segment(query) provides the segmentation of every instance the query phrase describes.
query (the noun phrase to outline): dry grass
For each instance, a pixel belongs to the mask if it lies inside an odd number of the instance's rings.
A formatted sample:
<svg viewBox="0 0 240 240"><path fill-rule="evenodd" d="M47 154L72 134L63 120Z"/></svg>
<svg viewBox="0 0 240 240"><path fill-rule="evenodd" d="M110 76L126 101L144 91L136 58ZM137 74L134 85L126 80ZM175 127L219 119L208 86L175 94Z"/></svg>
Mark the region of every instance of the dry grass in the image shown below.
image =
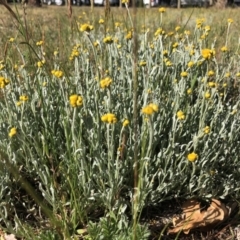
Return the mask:
<svg viewBox="0 0 240 240"><path fill-rule="evenodd" d="M177 25L182 26L186 29L193 29L196 23L197 18L206 18L206 24L212 26L211 35L209 39L211 42L216 38L218 47L224 45L226 33L226 22L228 18L233 18L234 22L231 27L231 31L229 35L231 45L234 47L238 43L239 39L240 31L238 26L240 25L240 19L234 16L238 16L238 9L234 8L228 8L224 10L220 10L213 8L206 9L204 8L184 8L179 10L174 8L168 8L163 18L163 28L169 31L174 30ZM74 24L78 21L80 21L79 16L82 17L81 22L86 21L86 22L97 23L100 18L104 18L105 14L105 11L103 7L95 7L92 11L90 7L73 7L73 13L72 18L69 19L67 6L51 6L45 5L41 8L35 8L27 7L25 10L21 4L17 5L17 7L11 4L12 9L17 12L22 20L26 19L31 26L31 31L51 32L53 30L62 30L64 25ZM140 29L144 26L153 32L159 27L160 21L160 16L157 8L148 9L142 8L137 8L137 21L139 29ZM4 47L8 38L13 36L17 27L13 18L3 6L0 9L1 18L0 23L0 31L4 37L0 41L0 46ZM128 16L125 8L113 7L111 9L108 26L111 28L113 22L118 21L125 22L127 28L129 27L128 22ZM2 57L0 53L0 60Z"/></svg>

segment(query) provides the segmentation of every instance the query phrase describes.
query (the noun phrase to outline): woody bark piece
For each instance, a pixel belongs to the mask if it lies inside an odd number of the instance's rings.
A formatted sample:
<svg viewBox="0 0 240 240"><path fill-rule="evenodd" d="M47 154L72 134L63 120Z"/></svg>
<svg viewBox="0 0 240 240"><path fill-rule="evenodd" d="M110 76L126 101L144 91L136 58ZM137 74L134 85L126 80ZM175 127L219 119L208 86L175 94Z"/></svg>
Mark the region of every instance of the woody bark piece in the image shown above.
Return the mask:
<svg viewBox="0 0 240 240"><path fill-rule="evenodd" d="M226 219L226 218L229 214L229 212L225 205L219 201L215 199L212 199L210 206L205 210L201 209L200 204L197 200L193 199L190 199L184 203L182 207L183 211L182 217L180 219L179 217L173 218L173 224L174 228L168 230L168 233L179 233L177 232L182 231L186 234L188 234L191 229L197 228L201 227L202 228L211 226L219 223Z"/></svg>

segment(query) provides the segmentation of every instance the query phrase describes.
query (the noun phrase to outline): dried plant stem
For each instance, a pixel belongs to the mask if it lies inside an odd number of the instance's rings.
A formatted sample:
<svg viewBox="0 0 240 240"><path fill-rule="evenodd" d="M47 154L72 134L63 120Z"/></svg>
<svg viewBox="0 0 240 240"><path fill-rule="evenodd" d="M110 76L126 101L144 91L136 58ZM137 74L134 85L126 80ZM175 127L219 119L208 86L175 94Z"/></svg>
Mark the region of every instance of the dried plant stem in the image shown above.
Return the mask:
<svg viewBox="0 0 240 240"><path fill-rule="evenodd" d="M138 110L138 82L137 71L138 55L138 51L137 30L137 25L136 12L137 10L134 1L133 12L134 12L133 17L133 70L133 99L134 103L133 110L134 135L134 182L133 213L133 240L137 240L137 229L138 209L139 191L138 186L139 178L138 173L139 175L138 152L138 137L139 139L138 133L139 125L138 121L139 117Z"/></svg>

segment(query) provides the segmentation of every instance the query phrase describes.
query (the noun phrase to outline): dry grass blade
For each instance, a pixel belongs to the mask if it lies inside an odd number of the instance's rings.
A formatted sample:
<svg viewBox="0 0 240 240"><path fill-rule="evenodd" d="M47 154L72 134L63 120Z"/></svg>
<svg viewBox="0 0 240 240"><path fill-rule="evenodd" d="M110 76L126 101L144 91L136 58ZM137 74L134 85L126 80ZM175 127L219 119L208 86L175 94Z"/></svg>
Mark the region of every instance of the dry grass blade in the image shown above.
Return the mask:
<svg viewBox="0 0 240 240"><path fill-rule="evenodd" d="M19 22L19 20L16 14L15 13L7 3L5 0L0 0L0 4L2 4L9 12L14 19L18 22Z"/></svg>

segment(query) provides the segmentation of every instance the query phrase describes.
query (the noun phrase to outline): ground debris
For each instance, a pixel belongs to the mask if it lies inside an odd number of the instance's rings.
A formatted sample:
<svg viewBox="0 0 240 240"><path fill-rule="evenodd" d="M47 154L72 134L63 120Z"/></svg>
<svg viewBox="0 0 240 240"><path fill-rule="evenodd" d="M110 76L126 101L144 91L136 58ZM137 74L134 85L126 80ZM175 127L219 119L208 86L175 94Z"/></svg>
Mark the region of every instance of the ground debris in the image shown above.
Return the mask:
<svg viewBox="0 0 240 240"><path fill-rule="evenodd" d="M195 199L190 199L183 203L182 208L183 212L180 217L176 217L172 218L173 228L168 229L168 233L170 234L175 233L182 231L186 234L188 234L189 233L191 229L202 228L207 228L210 226L215 226L223 221L229 216L230 212L229 208L225 206L226 205L216 199L212 199L210 205L205 209L202 208L199 201Z"/></svg>

